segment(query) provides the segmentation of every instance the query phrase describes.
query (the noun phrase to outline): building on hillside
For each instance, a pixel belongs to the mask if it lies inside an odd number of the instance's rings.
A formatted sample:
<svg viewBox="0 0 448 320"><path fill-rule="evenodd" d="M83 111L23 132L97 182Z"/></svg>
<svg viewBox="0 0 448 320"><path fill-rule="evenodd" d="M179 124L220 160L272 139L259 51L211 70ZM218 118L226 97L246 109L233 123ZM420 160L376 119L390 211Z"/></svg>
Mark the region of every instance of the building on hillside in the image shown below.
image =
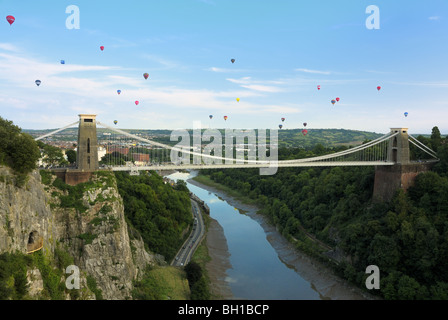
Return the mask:
<svg viewBox="0 0 448 320"><path fill-rule="evenodd" d="M107 154L113 153L114 152L118 152L124 155L128 155L129 152L129 148L128 147L114 146L108 146L107 149Z"/></svg>
<svg viewBox="0 0 448 320"><path fill-rule="evenodd" d="M105 156L107 152L105 147L103 146L98 146L98 159L100 160Z"/></svg>
<svg viewBox="0 0 448 320"><path fill-rule="evenodd" d="M134 153L133 152L132 157L135 163L135 165L140 166L146 165L149 164L150 160L150 158L149 154Z"/></svg>

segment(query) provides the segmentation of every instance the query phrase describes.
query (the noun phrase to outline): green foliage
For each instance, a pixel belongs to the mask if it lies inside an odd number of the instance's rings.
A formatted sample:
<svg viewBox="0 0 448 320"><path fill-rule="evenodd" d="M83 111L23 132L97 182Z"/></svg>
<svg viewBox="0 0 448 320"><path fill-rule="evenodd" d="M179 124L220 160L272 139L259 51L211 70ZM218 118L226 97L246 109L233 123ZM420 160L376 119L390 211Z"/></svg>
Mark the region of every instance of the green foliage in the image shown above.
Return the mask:
<svg viewBox="0 0 448 320"><path fill-rule="evenodd" d="M100 165L124 165L128 161L132 161L133 163L133 159L125 155L120 153L120 152L115 151L111 153L105 154L99 162Z"/></svg>
<svg viewBox="0 0 448 320"><path fill-rule="evenodd" d="M210 299L210 295L208 285L206 280L203 274L202 269L200 265L193 261L184 268L186 273L190 288L191 294L191 300L206 300Z"/></svg>
<svg viewBox="0 0 448 320"><path fill-rule="evenodd" d="M162 286L152 277L143 277L143 280L135 283L132 294L134 299L139 300L162 300L166 296L162 294Z"/></svg>
<svg viewBox="0 0 448 320"><path fill-rule="evenodd" d="M54 255L56 263L56 266L61 269L64 270L70 265L73 265L74 261L73 257L66 251L63 250L59 248L55 248L54 251Z"/></svg>
<svg viewBox="0 0 448 320"><path fill-rule="evenodd" d="M77 154L75 150L71 149L70 149L66 151L67 161L71 164L75 163L77 159Z"/></svg>
<svg viewBox="0 0 448 320"><path fill-rule="evenodd" d="M6 300L10 299L15 300L19 300L25 298L28 288L28 283L26 273L27 267L32 265L32 259L28 256L19 253L15 254L7 253L0 254L0 300Z"/></svg>
<svg viewBox="0 0 448 320"><path fill-rule="evenodd" d="M195 262L191 262L185 267L186 275L187 273L187 278L190 284L192 284L198 281L202 276L202 270L200 266L200 265Z"/></svg>
<svg viewBox="0 0 448 320"><path fill-rule="evenodd" d="M437 152L439 147L440 147L442 140L441 134L437 126L436 126L434 127L433 127L430 139L431 141L431 149Z"/></svg>
<svg viewBox="0 0 448 320"><path fill-rule="evenodd" d="M124 201L125 215L127 219L135 229L139 231L145 243L151 251L163 255L167 261L172 259L183 242L182 233L192 221L191 206L188 190L175 190L169 185L164 183L162 178L154 173L146 175L132 176L126 173L116 172L118 190Z"/></svg>
<svg viewBox="0 0 448 320"><path fill-rule="evenodd" d="M86 279L87 281L87 285L90 291L91 291L95 294L96 300L103 300L102 291L102 290L98 288L96 281L92 276L88 275L87 275Z"/></svg>
<svg viewBox="0 0 448 320"><path fill-rule="evenodd" d="M92 243L95 238L97 238L97 235L89 233L84 233L77 236L78 238L84 240L84 244L87 245Z"/></svg>
<svg viewBox="0 0 448 320"><path fill-rule="evenodd" d="M10 121L4 119L0 116L0 165L6 165L12 168L16 174L21 175L19 185L20 186L24 184L24 177L35 168L40 155L38 146L32 137L26 133L22 133L21 129Z"/></svg>
<svg viewBox="0 0 448 320"><path fill-rule="evenodd" d="M41 180L44 185L50 185L50 184L52 180L52 175L51 171L45 170L39 170L39 172L41 176Z"/></svg>
<svg viewBox="0 0 448 320"><path fill-rule="evenodd" d="M64 166L68 164L68 162L64 157L62 150L60 148L49 145L46 144L41 141L38 141L37 143L41 151L42 157L43 162L48 166Z"/></svg>
<svg viewBox="0 0 448 320"><path fill-rule="evenodd" d="M86 186L91 185L91 182L81 183L74 186L69 185L65 183L60 178L56 178L53 182L53 186L60 190L65 192L65 194L59 196L60 200L60 207L65 208L75 208L79 212L84 212L88 209L83 203L82 199Z"/></svg>
<svg viewBox="0 0 448 320"><path fill-rule="evenodd" d="M185 272L177 267L167 266L159 267L155 266L146 268L142 278L140 281L134 281L134 284L132 294L133 299L140 300L185 300L190 298L190 291L188 287L188 284L185 278Z"/></svg>
<svg viewBox="0 0 448 320"><path fill-rule="evenodd" d="M33 254L34 262L37 266L41 274L43 280L44 286L44 291L42 295L52 300L62 300L66 298L64 296L65 292L65 282L61 280L63 279L63 275L62 270L54 267L53 262L49 259L45 257L42 250L38 251Z"/></svg>

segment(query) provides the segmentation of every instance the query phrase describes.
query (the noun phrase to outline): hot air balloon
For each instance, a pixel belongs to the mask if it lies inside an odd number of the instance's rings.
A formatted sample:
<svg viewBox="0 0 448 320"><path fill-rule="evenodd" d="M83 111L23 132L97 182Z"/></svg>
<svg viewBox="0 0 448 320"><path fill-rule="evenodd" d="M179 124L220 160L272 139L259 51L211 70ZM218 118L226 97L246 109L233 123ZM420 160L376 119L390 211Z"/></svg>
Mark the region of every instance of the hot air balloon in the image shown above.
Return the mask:
<svg viewBox="0 0 448 320"><path fill-rule="evenodd" d="M282 129L283 125L281 124L279 124L279 128Z"/></svg>
<svg viewBox="0 0 448 320"><path fill-rule="evenodd" d="M285 120L285 118L281 118L281 121L284 122Z"/></svg>
<svg viewBox="0 0 448 320"><path fill-rule="evenodd" d="M9 23L11 26L13 22L14 24L15 18L15 17L11 15L8 15L6 18L6 19Z"/></svg>
<svg viewBox="0 0 448 320"><path fill-rule="evenodd" d="M305 127L308 125L306 124L308 123L304 122L303 125Z"/></svg>
<svg viewBox="0 0 448 320"><path fill-rule="evenodd" d="M305 129L303 129L302 132L302 133L304 136L309 132Z"/></svg>
<svg viewBox="0 0 448 320"><path fill-rule="evenodd" d="M381 90L381 86L378 86L377 89L379 92Z"/></svg>
<svg viewBox="0 0 448 320"><path fill-rule="evenodd" d="M114 120L114 121L115 126L118 122L117 120Z"/></svg>
<svg viewBox="0 0 448 320"><path fill-rule="evenodd" d="M341 100L339 99L341 98L337 97L336 100L338 102Z"/></svg>
<svg viewBox="0 0 448 320"><path fill-rule="evenodd" d="M148 73L144 73L143 75L145 79L148 79L149 75Z"/></svg>
<svg viewBox="0 0 448 320"><path fill-rule="evenodd" d="M105 50L104 49L104 46L100 46L101 51Z"/></svg>
<svg viewBox="0 0 448 320"><path fill-rule="evenodd" d="M61 60L60 62L61 64L65 64L65 60Z"/></svg>
<svg viewBox="0 0 448 320"><path fill-rule="evenodd" d="M224 116L224 117L225 122L228 118L228 116Z"/></svg>
<svg viewBox="0 0 448 320"><path fill-rule="evenodd" d="M406 112L404 114L406 118L408 116L408 112Z"/></svg>
<svg viewBox="0 0 448 320"><path fill-rule="evenodd" d="M231 62L234 63L235 61L235 59L231 59Z"/></svg>
<svg viewBox="0 0 448 320"><path fill-rule="evenodd" d="M240 98L236 98L237 102L241 101L240 100Z"/></svg>
<svg viewBox="0 0 448 320"><path fill-rule="evenodd" d="M321 86L319 85L318 84L317 89L320 90Z"/></svg>
<svg viewBox="0 0 448 320"><path fill-rule="evenodd" d="M139 103L139 101L135 101L135 104L138 105Z"/></svg>
<svg viewBox="0 0 448 320"><path fill-rule="evenodd" d="M121 90L117 90L118 96L121 92Z"/></svg>
<svg viewBox="0 0 448 320"><path fill-rule="evenodd" d="M213 117L213 115L209 115L209 118L212 119Z"/></svg>
<svg viewBox="0 0 448 320"><path fill-rule="evenodd" d="M331 100L331 103L334 105L336 102L336 100Z"/></svg>
<svg viewBox="0 0 448 320"><path fill-rule="evenodd" d="M36 80L35 82L37 86L40 86L41 82L41 80Z"/></svg>

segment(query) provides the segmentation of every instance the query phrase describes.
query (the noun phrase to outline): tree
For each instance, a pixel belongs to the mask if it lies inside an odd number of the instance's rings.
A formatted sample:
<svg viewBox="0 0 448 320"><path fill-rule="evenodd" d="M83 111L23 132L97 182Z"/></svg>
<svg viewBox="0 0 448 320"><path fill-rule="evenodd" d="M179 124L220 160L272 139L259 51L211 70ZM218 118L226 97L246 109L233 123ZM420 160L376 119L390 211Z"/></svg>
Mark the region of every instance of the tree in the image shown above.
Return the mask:
<svg viewBox="0 0 448 320"><path fill-rule="evenodd" d="M437 154L440 160L434 167L434 170L440 175L447 176L448 174L448 143L446 143L438 147Z"/></svg>
<svg viewBox="0 0 448 320"><path fill-rule="evenodd" d="M20 131L22 130L11 122L0 117L0 163L9 166L18 174L27 174L36 168L37 161L39 157L39 149L34 139L29 135Z"/></svg>
<svg viewBox="0 0 448 320"><path fill-rule="evenodd" d="M38 145L41 149L43 161L46 164L50 166L63 166L69 163L64 159L64 157L61 149L50 145L48 145L40 141L38 141Z"/></svg>
<svg viewBox="0 0 448 320"><path fill-rule="evenodd" d="M66 151L66 153L67 159L70 164L74 164L75 163L77 159L77 155L76 151L72 150L74 149L70 149Z"/></svg>
<svg viewBox="0 0 448 320"><path fill-rule="evenodd" d="M185 270L187 274L187 278L190 284L190 286L193 286L202 276L202 270L200 266L196 262L192 261L185 267Z"/></svg>
<svg viewBox="0 0 448 320"><path fill-rule="evenodd" d="M431 138L430 138L432 150L433 149L436 153L441 143L442 140L440 132L437 126L434 126L432 130Z"/></svg>

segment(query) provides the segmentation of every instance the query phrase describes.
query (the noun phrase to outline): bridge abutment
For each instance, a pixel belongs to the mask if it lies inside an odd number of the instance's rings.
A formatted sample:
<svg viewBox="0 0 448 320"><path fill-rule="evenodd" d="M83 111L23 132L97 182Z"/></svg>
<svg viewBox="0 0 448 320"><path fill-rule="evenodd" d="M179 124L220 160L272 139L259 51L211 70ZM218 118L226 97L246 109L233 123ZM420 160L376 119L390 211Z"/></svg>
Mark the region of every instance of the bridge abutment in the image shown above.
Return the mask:
<svg viewBox="0 0 448 320"><path fill-rule="evenodd" d="M401 188L406 192L408 188L414 185L414 180L418 174L429 171L431 169L432 163L410 163L406 164L396 164L392 166L375 166L375 175L373 195L373 202L387 202L391 200L397 190Z"/></svg>

